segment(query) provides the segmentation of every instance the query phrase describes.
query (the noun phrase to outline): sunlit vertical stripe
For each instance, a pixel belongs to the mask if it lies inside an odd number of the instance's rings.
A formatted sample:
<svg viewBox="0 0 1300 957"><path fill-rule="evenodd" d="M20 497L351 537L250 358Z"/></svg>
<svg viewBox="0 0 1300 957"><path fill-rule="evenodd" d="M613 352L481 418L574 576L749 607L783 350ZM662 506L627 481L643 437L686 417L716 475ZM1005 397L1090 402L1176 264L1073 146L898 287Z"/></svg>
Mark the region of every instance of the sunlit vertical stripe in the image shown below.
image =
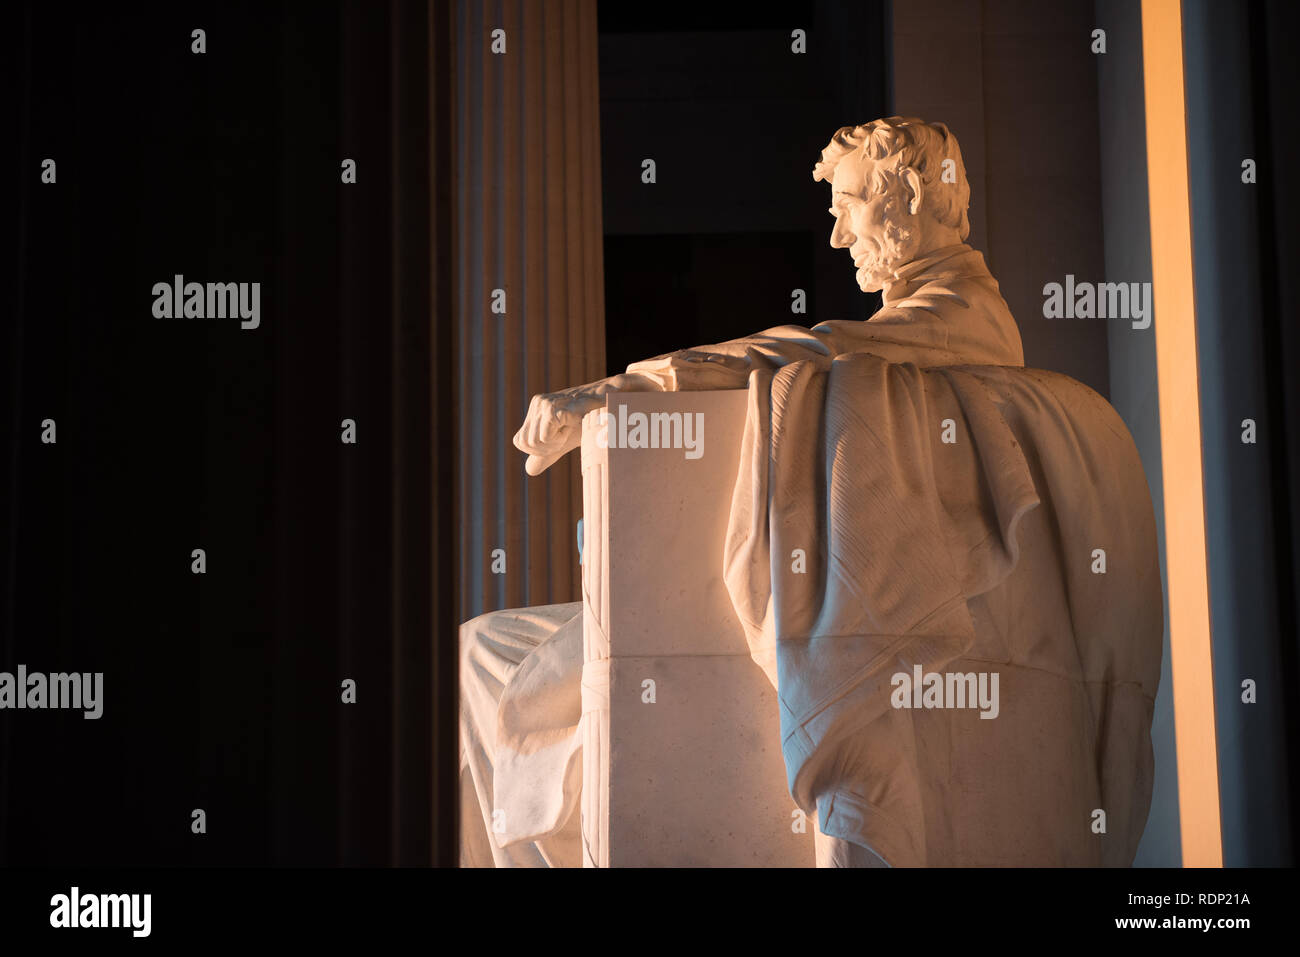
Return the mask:
<svg viewBox="0 0 1300 957"><path fill-rule="evenodd" d="M1188 170L1181 8L1179 0L1142 0L1142 22L1150 220L1159 408L1163 468L1168 604L1183 860L1184 866L1223 866L1210 630L1199 393Z"/></svg>

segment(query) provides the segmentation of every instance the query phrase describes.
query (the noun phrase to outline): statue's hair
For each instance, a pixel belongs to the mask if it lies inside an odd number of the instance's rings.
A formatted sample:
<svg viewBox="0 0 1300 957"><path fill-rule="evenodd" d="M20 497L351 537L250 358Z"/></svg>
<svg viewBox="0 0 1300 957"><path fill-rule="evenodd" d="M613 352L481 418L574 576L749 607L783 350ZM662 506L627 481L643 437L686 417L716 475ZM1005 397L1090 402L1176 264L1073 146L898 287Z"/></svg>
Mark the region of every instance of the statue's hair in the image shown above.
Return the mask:
<svg viewBox="0 0 1300 957"><path fill-rule="evenodd" d="M969 233L968 209L970 198L970 189L956 137L941 123L928 123L919 118L893 116L853 127L843 127L836 132L813 171L814 180L831 181L836 167L845 156L852 154L872 164L872 190L881 190L904 169L909 167L916 171L924 185L924 204L940 223L957 229L961 239L965 240ZM946 159L953 159L956 183L943 183L943 166Z"/></svg>

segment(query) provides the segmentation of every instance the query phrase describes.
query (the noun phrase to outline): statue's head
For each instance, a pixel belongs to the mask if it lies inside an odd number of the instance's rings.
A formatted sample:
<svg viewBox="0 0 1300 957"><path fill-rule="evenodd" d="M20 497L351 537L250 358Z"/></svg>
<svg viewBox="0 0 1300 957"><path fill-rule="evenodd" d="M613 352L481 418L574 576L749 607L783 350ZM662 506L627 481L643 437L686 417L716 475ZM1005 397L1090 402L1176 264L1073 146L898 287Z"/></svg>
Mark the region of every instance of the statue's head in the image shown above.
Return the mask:
<svg viewBox="0 0 1300 957"><path fill-rule="evenodd" d="M837 131L813 171L814 179L828 181L832 187L831 213L836 219L830 245L851 250L860 288L868 292L880 290L892 279L896 270L931 250L964 241L969 233L968 209L970 190L956 137L944 125L907 117L890 117Z"/></svg>

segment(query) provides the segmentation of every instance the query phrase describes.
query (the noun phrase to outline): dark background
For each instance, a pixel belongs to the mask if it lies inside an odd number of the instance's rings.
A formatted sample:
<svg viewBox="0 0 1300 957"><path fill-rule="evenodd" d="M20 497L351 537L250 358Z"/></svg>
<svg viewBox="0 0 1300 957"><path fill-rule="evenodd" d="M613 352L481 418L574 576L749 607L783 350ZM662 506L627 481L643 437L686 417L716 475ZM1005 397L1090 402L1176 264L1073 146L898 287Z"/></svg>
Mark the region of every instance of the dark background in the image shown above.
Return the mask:
<svg viewBox="0 0 1300 957"><path fill-rule="evenodd" d="M211 3L151 7L30 3L8 13L5 62L16 194L9 196L20 247L2 328L4 546L0 582L0 670L104 672L104 716L95 722L69 711L6 711L0 718L0 862L8 864L416 864L455 859L454 808L441 804L444 768L455 761L455 720L435 719L433 701L454 702L454 673L427 637L451 594L439 521L449 513L450 483L438 450L449 443L450 381L436 359L449 303L439 275L449 253L435 171L441 164L446 29L430 31L424 5ZM236 320L155 320L151 286L178 273L197 281L260 281L262 327L245 332ZM357 420L358 444L340 444L340 419ZM342 158L358 161L358 185L340 184ZM40 161L57 160L57 185L39 184ZM191 549L207 550L207 575L191 575ZM57 445L39 442L43 418L57 420ZM191 54L191 29L206 29L207 54ZM358 704L340 703L343 679L357 680ZM191 834L192 809L207 811L207 834Z"/></svg>
<svg viewBox="0 0 1300 957"><path fill-rule="evenodd" d="M864 295L857 286L849 254L830 246L829 188L812 179L812 170L834 130L889 114L887 4L881 0L850 4L807 1L781 4L637 4L601 3L599 19L602 171L607 354L610 373L622 372L629 363L679 349L742 337L788 323L810 327L828 319L866 318L880 306L879 294ZM806 30L807 54L791 55L791 30ZM641 161L647 157L656 160L656 184L641 183ZM792 289L806 291L806 313L791 313Z"/></svg>

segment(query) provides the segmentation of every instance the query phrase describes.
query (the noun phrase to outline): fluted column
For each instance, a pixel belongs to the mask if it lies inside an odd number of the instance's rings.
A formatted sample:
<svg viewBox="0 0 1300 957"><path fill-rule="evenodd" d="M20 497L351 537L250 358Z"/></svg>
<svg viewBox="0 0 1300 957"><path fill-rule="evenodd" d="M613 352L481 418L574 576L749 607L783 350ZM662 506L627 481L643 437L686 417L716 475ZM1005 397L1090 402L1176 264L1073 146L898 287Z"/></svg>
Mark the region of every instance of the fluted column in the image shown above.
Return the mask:
<svg viewBox="0 0 1300 957"><path fill-rule="evenodd" d="M581 514L581 492L576 452L536 479L526 476L523 455L511 444L532 396L603 378L605 370L596 0L458 0L456 9L458 282L455 338L458 406L459 616L462 620L485 610L573 600L580 598L575 526Z"/></svg>

